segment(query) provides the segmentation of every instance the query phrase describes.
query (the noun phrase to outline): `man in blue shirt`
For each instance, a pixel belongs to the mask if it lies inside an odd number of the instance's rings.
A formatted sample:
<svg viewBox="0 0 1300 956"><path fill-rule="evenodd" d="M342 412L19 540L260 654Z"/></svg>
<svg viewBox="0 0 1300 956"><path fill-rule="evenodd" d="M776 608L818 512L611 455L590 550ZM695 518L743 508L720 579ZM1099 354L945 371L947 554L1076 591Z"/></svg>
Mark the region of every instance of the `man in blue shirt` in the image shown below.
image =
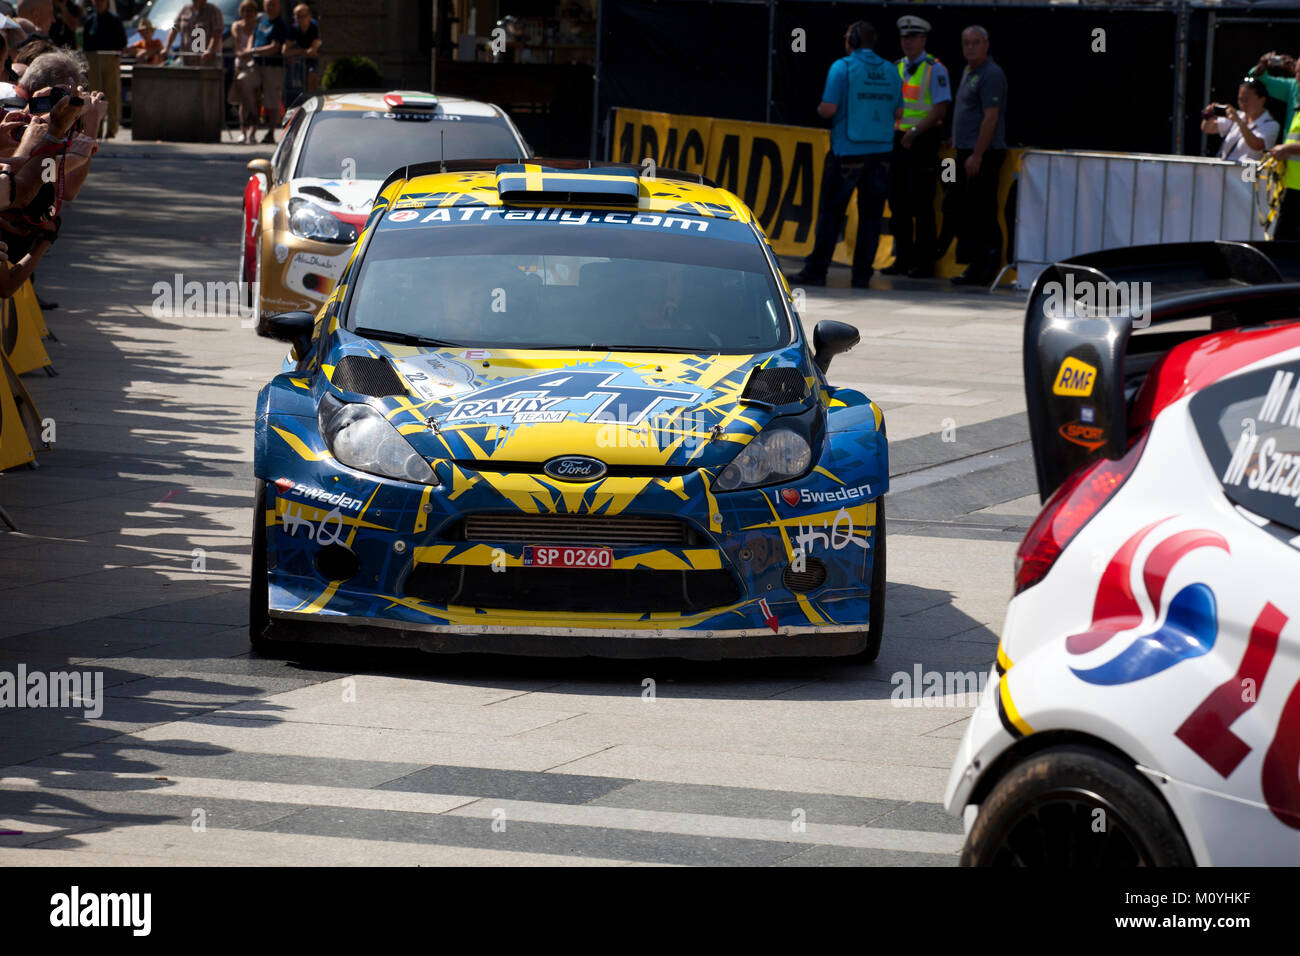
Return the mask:
<svg viewBox="0 0 1300 956"><path fill-rule="evenodd" d="M894 124L902 114L902 82L896 67L873 52L877 34L872 24L857 20L845 35L846 56L830 66L818 115L833 120L830 149L824 163L814 246L802 270L789 278L792 283L822 287L844 222L845 211L853 190L857 189L858 225L851 279L854 288L868 288L879 238L884 204L889 191Z"/></svg>

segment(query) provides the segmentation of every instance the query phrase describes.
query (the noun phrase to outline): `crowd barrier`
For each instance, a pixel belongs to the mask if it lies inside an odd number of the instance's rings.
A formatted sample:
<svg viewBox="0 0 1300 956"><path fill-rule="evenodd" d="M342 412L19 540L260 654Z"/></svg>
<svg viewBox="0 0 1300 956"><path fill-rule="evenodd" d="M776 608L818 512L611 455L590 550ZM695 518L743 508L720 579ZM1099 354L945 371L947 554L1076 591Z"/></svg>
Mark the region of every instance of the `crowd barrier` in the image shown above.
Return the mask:
<svg viewBox="0 0 1300 956"><path fill-rule="evenodd" d="M1258 188L1253 165L1213 159L1162 155L1024 150L1017 201L1015 243L1018 288L1028 289L1046 265L1074 256L1112 248L1159 243L1210 240L1260 240L1268 238L1260 217L1267 218L1267 199Z"/></svg>
<svg viewBox="0 0 1300 956"><path fill-rule="evenodd" d="M612 161L641 163L648 158L660 166L699 173L739 196L753 211L778 255L806 257L812 248L824 157L829 149L829 131L822 129L618 108L613 111L610 138ZM1014 224L1014 186L1023 150L1009 150L1000 175L998 209L1006 249L1010 247L1008 223ZM833 260L846 265L852 262L857 224L856 204L850 201L842 240L837 246ZM875 259L877 269L889 265L893 258L893 240L890 234L888 204ZM957 276L965 267L955 262L955 241L936 264L936 276ZM937 184L934 199L937 220L942 224L942 189ZM952 149L941 150L941 159L953 159Z"/></svg>
<svg viewBox="0 0 1300 956"><path fill-rule="evenodd" d="M11 299L0 301L0 471L20 465L34 463L36 450L48 447L42 440L42 417L19 376L26 372L43 369L52 374L53 366L42 340L50 334L29 279Z"/></svg>

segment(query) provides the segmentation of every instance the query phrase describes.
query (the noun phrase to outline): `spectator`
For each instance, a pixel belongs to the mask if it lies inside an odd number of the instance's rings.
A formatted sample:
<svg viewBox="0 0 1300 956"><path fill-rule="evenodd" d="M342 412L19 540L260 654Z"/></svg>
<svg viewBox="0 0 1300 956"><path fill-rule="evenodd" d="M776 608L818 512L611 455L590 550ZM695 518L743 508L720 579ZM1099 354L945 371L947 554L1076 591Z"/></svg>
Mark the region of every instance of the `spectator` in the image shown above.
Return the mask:
<svg viewBox="0 0 1300 956"><path fill-rule="evenodd" d="M8 263L0 267L0 296L11 296L31 275L38 261L57 236L62 204L75 198L89 171L90 159L97 147L93 138L77 131L77 121L96 129L108 106L102 94L85 90L84 63L76 56L61 50L37 56L24 72L17 91L28 101L26 110L8 112L0 122L0 155L29 160L21 164L9 163L9 202L0 217L0 237L7 246ZM46 159L55 158L55 178L50 182L44 167Z"/></svg>
<svg viewBox="0 0 1300 956"><path fill-rule="evenodd" d="M82 8L72 0L52 0L53 20L49 32L50 39L60 48L78 49L77 31L82 25L84 16Z"/></svg>
<svg viewBox="0 0 1300 956"><path fill-rule="evenodd" d="M1280 131L1279 124L1266 110L1267 90L1259 79L1249 77L1239 85L1236 109L1220 104L1211 104L1203 111L1202 132L1219 134L1223 139L1217 154L1218 158L1233 161L1260 161L1264 152L1276 144ZM1224 114L1217 115L1216 110Z"/></svg>
<svg viewBox="0 0 1300 956"><path fill-rule="evenodd" d="M982 26L970 26L962 32L963 54L967 62L956 94L954 107L953 144L956 150L956 181L950 207L957 215L957 261L968 264L967 270L952 280L957 285L989 285L995 278L1002 259L1002 234L998 223L997 196L1000 170L1005 157L1005 117L1007 82L1005 74L989 55L989 36Z"/></svg>
<svg viewBox="0 0 1300 956"><path fill-rule="evenodd" d="M224 23L220 10L207 0L194 0L183 8L177 16L164 41L164 51L171 51L174 37L180 37L180 63L187 65L220 66Z"/></svg>
<svg viewBox="0 0 1300 956"><path fill-rule="evenodd" d="M275 130L281 119L284 72L284 60L282 52L287 33L287 26L281 16L281 0L265 0L265 12L258 20L254 35L254 63L260 75L262 107L266 117L267 128L262 143L273 143Z"/></svg>
<svg viewBox="0 0 1300 956"><path fill-rule="evenodd" d="M6 15L0 14L0 46L3 50L3 54L0 58L0 99L8 98L15 95L15 91L10 79L12 75L10 67L13 54L26 40L26 33L17 25L16 21Z"/></svg>
<svg viewBox="0 0 1300 956"><path fill-rule="evenodd" d="M52 26L55 18L52 0L20 0L17 9L18 17L27 20L32 24L40 38L49 39Z"/></svg>
<svg viewBox="0 0 1300 956"><path fill-rule="evenodd" d="M21 77L30 64L38 57L48 52L53 52L59 49L47 38L38 37L34 39L30 38L21 46L13 57L11 69L15 76L15 84L21 83Z"/></svg>
<svg viewBox="0 0 1300 956"><path fill-rule="evenodd" d="M134 58L135 63L143 65L157 65L163 61L163 41L156 37L154 26L148 18L142 18L136 26L141 38L125 49L124 53Z"/></svg>
<svg viewBox="0 0 1300 956"><path fill-rule="evenodd" d="M93 9L85 18L83 29L83 49L87 52L121 52L127 45L127 38L125 30L119 17L108 9L108 0L92 0Z"/></svg>
<svg viewBox="0 0 1300 956"><path fill-rule="evenodd" d="M254 63L254 36L258 14L256 0L242 0L238 8L239 19L231 25L231 42L234 49L234 63L235 75L228 94L228 102L238 106L241 136L240 143L254 144L260 109L260 75Z"/></svg>
<svg viewBox="0 0 1300 956"><path fill-rule="evenodd" d="M1256 66L1252 68L1251 75L1263 84L1269 96L1279 100L1286 104L1286 114L1280 128L1289 129L1300 102L1300 62L1289 56L1279 55L1274 50L1262 56Z"/></svg>
<svg viewBox="0 0 1300 956"><path fill-rule="evenodd" d="M844 39L846 55L830 66L818 114L832 120L831 147L825 158L814 245L801 271L789 280L796 284L823 286L852 193L857 190L858 227L852 267L851 285L866 289L873 273L884 205L889 190L890 157L893 147L893 128L902 111L902 83L898 69L873 51L877 35L872 24L860 20L851 25Z"/></svg>
<svg viewBox="0 0 1300 956"><path fill-rule="evenodd" d="M108 104L106 138L116 137L120 116L120 53L126 45L126 33L121 21L108 7L108 0L92 0L92 10L85 18L83 29L83 49L87 55L88 75L87 86L104 91Z"/></svg>
<svg viewBox="0 0 1300 956"><path fill-rule="evenodd" d="M0 63L4 64L4 69L0 73L7 77L8 73L9 50L8 45L8 31L0 29ZM14 97L16 93L16 89L13 84L5 81L0 81L0 101Z"/></svg>
<svg viewBox="0 0 1300 956"><path fill-rule="evenodd" d="M321 43L318 24L311 16L310 8L304 3L300 3L293 9L293 22L288 25L283 53L286 63L284 87L285 104L290 107L302 93L312 88L317 66L317 56Z"/></svg>
<svg viewBox="0 0 1300 956"><path fill-rule="evenodd" d="M1284 183L1285 189L1272 236L1273 239L1300 239L1300 110L1294 114L1284 142L1271 148L1270 153L1276 160L1285 162Z"/></svg>

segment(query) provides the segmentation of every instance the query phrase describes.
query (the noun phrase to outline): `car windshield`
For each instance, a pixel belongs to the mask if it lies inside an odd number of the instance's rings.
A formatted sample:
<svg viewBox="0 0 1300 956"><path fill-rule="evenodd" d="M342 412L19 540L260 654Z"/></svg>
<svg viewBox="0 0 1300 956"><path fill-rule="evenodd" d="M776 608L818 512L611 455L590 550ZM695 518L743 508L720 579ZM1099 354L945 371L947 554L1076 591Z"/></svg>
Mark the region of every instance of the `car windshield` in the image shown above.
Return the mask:
<svg viewBox="0 0 1300 956"><path fill-rule="evenodd" d="M381 111L339 111L318 113L310 124L295 176L329 179L384 180L395 169L407 165L444 159L497 158L522 158L519 144L509 128L501 119L489 117L445 117L442 113L437 120L398 120L384 117Z"/></svg>
<svg viewBox="0 0 1300 956"><path fill-rule="evenodd" d="M621 350L751 353L779 348L790 341L790 329L778 289L759 242L746 224L699 217L541 210L536 215L567 216L542 223L505 219L510 216L533 217L533 211L455 208L456 217L471 216L475 222L423 223L427 215L450 215L453 209L391 211L365 250L349 303L348 328L426 339L452 346L527 348L613 348Z"/></svg>

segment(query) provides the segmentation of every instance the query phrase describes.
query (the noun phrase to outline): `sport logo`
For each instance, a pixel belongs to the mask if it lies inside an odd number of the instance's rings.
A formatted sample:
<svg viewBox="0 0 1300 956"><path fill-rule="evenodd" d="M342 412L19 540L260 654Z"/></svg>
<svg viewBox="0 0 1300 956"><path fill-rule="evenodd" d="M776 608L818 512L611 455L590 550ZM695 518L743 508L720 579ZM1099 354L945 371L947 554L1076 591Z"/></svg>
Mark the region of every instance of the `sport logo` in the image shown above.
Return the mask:
<svg viewBox="0 0 1300 956"><path fill-rule="evenodd" d="M781 490L780 495L783 502L790 507L794 507L800 504L831 504L863 498L869 498L871 494L871 486L867 484L855 487L843 487L830 491L812 491L806 488L786 488Z"/></svg>
<svg viewBox="0 0 1300 956"><path fill-rule="evenodd" d="M273 482L281 494L306 499L321 505L328 504L336 508L348 510L358 512L364 503L360 498L352 497L343 493L331 493L321 489L294 482L290 479L282 477Z"/></svg>
<svg viewBox="0 0 1300 956"><path fill-rule="evenodd" d="M1217 604L1213 590L1206 584L1198 582L1186 585L1169 600L1163 622L1138 634L1129 645L1105 663L1089 668L1070 668L1075 675L1086 682L1099 685L1116 685L1142 680L1187 659L1209 653L1217 639ZM1153 522L1129 537L1111 558L1098 585L1090 629L1066 638L1066 651L1072 655L1085 655L1103 646L1119 633L1140 627L1147 618L1132 589L1133 561L1142 542L1169 517ZM1142 579L1153 624L1161 620L1165 583L1177 563L1187 554L1200 548L1216 548L1230 554L1229 544L1220 534L1209 530L1193 529L1174 533L1153 547L1143 562Z"/></svg>
<svg viewBox="0 0 1300 956"><path fill-rule="evenodd" d="M1105 433L1103 428L1077 420L1062 425L1059 429L1059 434L1068 441L1081 446L1092 452L1105 443Z"/></svg>
<svg viewBox="0 0 1300 956"><path fill-rule="evenodd" d="M543 466L544 473L553 479L569 481L593 481L603 477L607 470L605 464L598 460L583 456L563 456L549 460Z"/></svg>
<svg viewBox="0 0 1300 956"><path fill-rule="evenodd" d="M1094 366L1069 356L1063 362L1054 381L1052 391L1054 395L1086 397L1092 394L1097 370Z"/></svg>
<svg viewBox="0 0 1300 956"><path fill-rule="evenodd" d="M642 385L621 385L614 382L621 373L585 370L556 370L515 379L477 390L458 401L446 419L453 422L485 418L509 418L516 424L565 421L569 413L561 404L598 402L594 408L587 409L584 421L591 423L614 423L637 424L662 404L668 407L694 404L703 393Z"/></svg>

